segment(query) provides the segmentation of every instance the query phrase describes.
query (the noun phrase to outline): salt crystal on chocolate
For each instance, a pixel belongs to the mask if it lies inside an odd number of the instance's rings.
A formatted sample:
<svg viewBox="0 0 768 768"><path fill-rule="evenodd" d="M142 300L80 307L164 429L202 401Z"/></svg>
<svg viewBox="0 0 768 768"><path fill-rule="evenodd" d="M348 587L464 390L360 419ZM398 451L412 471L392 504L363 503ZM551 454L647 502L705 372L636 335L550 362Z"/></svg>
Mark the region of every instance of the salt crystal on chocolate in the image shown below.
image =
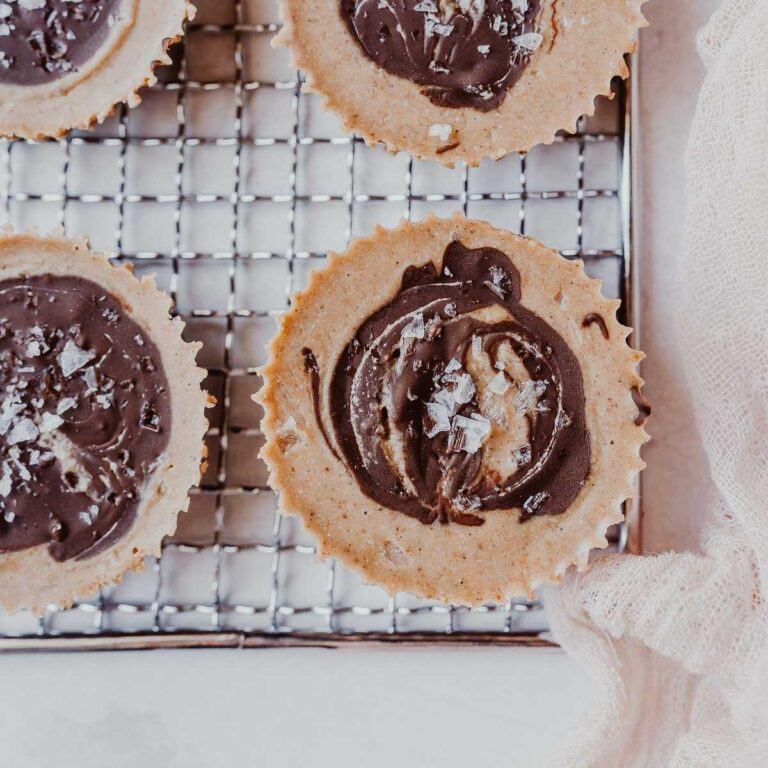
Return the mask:
<svg viewBox="0 0 768 768"><path fill-rule="evenodd" d="M95 371L92 367L85 370L84 377L89 392L95 391L98 387L98 385Z"/></svg>
<svg viewBox="0 0 768 768"><path fill-rule="evenodd" d="M34 422L30 419L25 417L18 421L12 428L8 437L8 445L15 445L19 443L29 442L35 440L39 435L39 431Z"/></svg>
<svg viewBox="0 0 768 768"><path fill-rule="evenodd" d="M45 434L49 433L59 428L64 422L60 416L51 413L45 412L41 416L39 427L40 433Z"/></svg>
<svg viewBox="0 0 768 768"><path fill-rule="evenodd" d="M77 401L73 398L67 397L59 401L56 408L56 412L60 415L73 408L77 405Z"/></svg>
<svg viewBox="0 0 768 768"><path fill-rule="evenodd" d="M448 442L448 450L452 452L459 452L476 453L491 432L491 421L478 414L472 414L471 418L457 415L453 417Z"/></svg>
<svg viewBox="0 0 768 768"><path fill-rule="evenodd" d="M547 383L544 381L538 381L526 380L519 388L514 399L514 407L518 413L526 412L532 408L547 389Z"/></svg>
<svg viewBox="0 0 768 768"><path fill-rule="evenodd" d="M23 403L17 401L11 396L6 398L2 405L2 410L0 413L0 435L6 434L15 417L25 409Z"/></svg>
<svg viewBox="0 0 768 768"><path fill-rule="evenodd" d="M79 514L80 519L87 525L93 524L98 516L99 511L99 507L95 504L89 506L87 510L84 511Z"/></svg>
<svg viewBox="0 0 768 768"><path fill-rule="evenodd" d="M429 15L425 20L425 33L426 37L431 37L435 35L442 37L448 37L453 33L454 29L453 24L442 24L437 18Z"/></svg>
<svg viewBox="0 0 768 768"><path fill-rule="evenodd" d="M451 499L451 503L454 508L462 512L471 512L481 508L481 500L477 495L470 496L464 493L460 493Z"/></svg>
<svg viewBox="0 0 768 768"><path fill-rule="evenodd" d="M446 432L451 429L450 414L444 405L437 403L431 402L427 404L427 417L425 420L425 433L427 437L431 438L442 432Z"/></svg>
<svg viewBox="0 0 768 768"><path fill-rule="evenodd" d="M452 416L458 411L458 405L451 391L445 388L441 388L432 393L431 401L440 405Z"/></svg>
<svg viewBox="0 0 768 768"><path fill-rule="evenodd" d="M0 478L0 495L7 498L10 494L12 489L11 476L11 472L10 467L6 461L3 465L3 474Z"/></svg>
<svg viewBox="0 0 768 768"><path fill-rule="evenodd" d="M57 359L62 372L65 377L68 377L88 363L93 357L93 352L87 351L80 348L69 338L66 343L62 352L58 355Z"/></svg>
<svg viewBox="0 0 768 768"><path fill-rule="evenodd" d="M412 338L423 339L425 334L425 329L423 315L422 313L416 313L408 324L404 326L401 332L401 339Z"/></svg>
<svg viewBox="0 0 768 768"><path fill-rule="evenodd" d="M532 52L536 51L540 46L543 40L543 36L539 33L533 32L529 32L512 38L514 44L525 51Z"/></svg>
<svg viewBox="0 0 768 768"><path fill-rule="evenodd" d="M523 509L530 515L535 514L551 497L549 493L542 491L531 496L524 502Z"/></svg>
<svg viewBox="0 0 768 768"><path fill-rule="evenodd" d="M458 404L465 404L470 402L475 395L476 389L473 379L469 374L463 373L457 380L455 388L452 393L455 400Z"/></svg>

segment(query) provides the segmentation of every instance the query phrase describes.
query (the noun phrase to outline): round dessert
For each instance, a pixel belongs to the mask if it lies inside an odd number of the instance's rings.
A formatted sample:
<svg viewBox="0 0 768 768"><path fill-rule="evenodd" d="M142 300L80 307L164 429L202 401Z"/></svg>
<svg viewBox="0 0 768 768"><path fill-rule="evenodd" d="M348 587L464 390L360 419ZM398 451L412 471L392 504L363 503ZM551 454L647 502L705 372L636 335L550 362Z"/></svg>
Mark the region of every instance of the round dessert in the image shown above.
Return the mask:
<svg viewBox="0 0 768 768"><path fill-rule="evenodd" d="M3 233L0 237L0 607L11 612L27 607L39 613L48 604L64 605L118 579L125 571L140 567L145 556L159 553L161 539L174 530L178 513L187 507L187 491L199 478L206 424L204 411L209 398L200 388L204 373L194 365L198 344L186 344L181 337L183 322L169 317L170 301L150 279L137 280L128 267L113 267L104 257L92 254L84 241Z"/></svg>
<svg viewBox="0 0 768 768"><path fill-rule="evenodd" d="M87 128L109 116L117 103L126 102L133 106L139 102L138 89L157 82L153 72L156 65L171 63L166 51L169 45L181 37L183 22L194 15L194 8L185 0L0 0L0 135L32 139L58 137L73 128Z"/></svg>
<svg viewBox="0 0 768 768"><path fill-rule="evenodd" d="M496 158L552 141L558 129L574 130L579 116L593 113L595 97L609 93L613 76L627 77L625 54L633 49L638 28L646 24L640 10L643 0L281 0L283 27L275 42L292 48L295 65L305 71L307 88L324 96L326 106L339 114L346 126L372 144L382 142L389 151L406 150L418 158L432 158L452 166L458 159L474 164L485 158Z"/></svg>
<svg viewBox="0 0 768 768"><path fill-rule="evenodd" d="M259 399L264 407L265 458L283 513L300 515L324 555L335 557L392 593L402 591L458 604L476 605L529 594L542 582L556 580L572 563L585 568L590 549L606 546L607 527L622 520L622 503L633 494L648 413L636 368L643 355L627 346L629 330L615 319L619 302L602 298L599 282L586 276L581 262L566 260L532 240L457 216L403 224L394 231L378 229L372 237L355 241L344 255L332 255L326 269L314 274L306 291L297 296L271 345Z"/></svg>

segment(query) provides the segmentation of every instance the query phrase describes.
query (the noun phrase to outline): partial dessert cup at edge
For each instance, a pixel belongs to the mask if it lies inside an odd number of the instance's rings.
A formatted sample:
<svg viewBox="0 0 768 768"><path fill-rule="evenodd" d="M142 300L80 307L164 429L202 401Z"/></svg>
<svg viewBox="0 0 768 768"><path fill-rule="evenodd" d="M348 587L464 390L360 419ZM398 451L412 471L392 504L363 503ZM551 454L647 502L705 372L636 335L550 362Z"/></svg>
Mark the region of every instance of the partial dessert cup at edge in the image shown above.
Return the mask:
<svg viewBox="0 0 768 768"><path fill-rule="evenodd" d="M402 225L353 242L345 254L331 254L326 268L314 274L281 321L263 372L264 384L256 399L263 407L264 457L283 513L298 515L318 542L320 556L331 556L391 593L403 591L456 604L474 605L530 595L541 583L557 580L571 564L585 568L591 549L605 547L607 528L622 520L622 502L633 496L649 412L637 368L643 355L627 346L628 329L616 320L617 301L602 297L599 282L586 276L581 262L567 260L533 240L456 216Z"/></svg>
<svg viewBox="0 0 768 768"><path fill-rule="evenodd" d="M140 568L145 556L159 554L162 538L174 531L178 513L188 507L187 492L199 480L207 423L204 412L210 400L201 387L205 372L194 363L199 344L182 341L183 321L170 318L171 301L150 278L137 279L127 265L115 267L103 256L92 253L85 241L5 231L0 232L0 608L11 613L26 607L39 614L49 603L66 608L75 597L89 597L97 588L117 582L126 571Z"/></svg>
<svg viewBox="0 0 768 768"><path fill-rule="evenodd" d="M634 49L638 29L646 24L640 9L644 0L281 0L282 29L274 42L291 48L294 65L306 73L306 90L320 94L328 108L337 113L348 130L359 134L370 144L382 143L390 152L404 150L421 159L434 159L451 166L461 159L473 165L486 158L496 159L513 152L523 152L540 143L550 143L558 130L575 131L579 116L593 114L595 97L610 94L611 78L628 74L624 56Z"/></svg>
<svg viewBox="0 0 768 768"><path fill-rule="evenodd" d="M85 129L106 119L121 101L133 106L140 102L139 89L156 83L155 66L171 63L166 49L182 36L185 19L194 17L194 7L186 0L0 0L0 135L27 139L56 138L73 129Z"/></svg>

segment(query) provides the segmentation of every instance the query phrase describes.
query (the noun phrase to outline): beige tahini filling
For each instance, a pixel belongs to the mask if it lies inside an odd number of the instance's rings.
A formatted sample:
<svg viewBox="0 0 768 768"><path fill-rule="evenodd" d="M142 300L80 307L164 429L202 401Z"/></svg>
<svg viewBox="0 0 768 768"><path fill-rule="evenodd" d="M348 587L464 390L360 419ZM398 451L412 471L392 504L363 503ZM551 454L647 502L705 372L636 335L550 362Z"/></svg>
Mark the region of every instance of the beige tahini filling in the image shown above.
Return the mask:
<svg viewBox="0 0 768 768"><path fill-rule="evenodd" d="M318 542L320 556L331 556L392 593L401 591L458 604L474 605L528 595L541 583L557 580L572 563L585 569L590 549L605 547L607 527L622 520L622 502L633 496L635 477L644 466L639 449L649 436L636 421L638 410L631 390L643 385L636 368L643 355L627 346L628 329L615 319L619 302L602 297L599 281L587 278L581 262L565 260L533 240L498 230L487 224L455 216L449 219L430 218L419 224L405 223L393 230L378 228L371 237L354 241L345 254L331 254L327 268L313 274L307 289L296 297L270 346L270 360L263 369L264 387L256 398L266 409L262 425L267 442L262 454L270 470L270 482L279 494L281 512L300 516ZM431 261L440 268L446 247L457 238L468 248L493 247L508 255L521 274L522 304L547 322L573 350L581 366L592 457L591 470L574 503L560 516L535 516L521 525L516 510L480 511L485 523L478 527L435 523L428 525L376 503L364 495L343 462L333 456L317 425L302 351L308 346L314 352L320 369L323 415L328 425L327 394L332 368L361 323L397 295L405 268ZM508 475L513 454L526 446L523 416L536 403L535 389L513 353L500 352L500 361L517 382L505 384L471 348L466 363L488 428L481 427L485 465ZM609 336L606 340L597 324L583 326L584 318L594 312L603 316ZM396 442L390 446L394 467L402 467Z"/></svg>
<svg viewBox="0 0 768 768"><path fill-rule="evenodd" d="M132 107L138 105L141 99L138 90L158 82L153 70L158 66L172 63L166 49L182 37L184 20L194 18L195 8L188 0L122 0L109 36L97 53L75 72L51 82L39 85L0 84L0 135L27 139L58 138L71 129L87 129L109 117L117 104L124 102Z"/></svg>
<svg viewBox="0 0 768 768"><path fill-rule="evenodd" d="M200 388L206 372L196 366L195 357L201 345L182 341L183 321L169 316L171 299L158 289L153 278L136 279L128 265L114 267L104 256L92 253L84 239L71 240L56 236L41 237L33 234L14 234L6 230L0 233L0 281L24 275L45 274L77 276L96 282L118 299L128 314L157 345L170 389L171 432L166 450L141 494L141 500L133 527L108 550L87 559L58 562L50 558L46 544L18 552L0 554L0 608L11 613L27 607L39 615L50 603L65 608L77 597L88 597L99 588L117 582L126 571L140 569L145 557L159 554L162 538L174 531L179 512L187 509L189 488L198 482L204 454L203 440L207 427L204 411L209 404L209 396ZM60 439L52 432L46 436L51 451L66 462L71 457L66 438ZM87 494L87 480L76 463L71 468Z"/></svg>
<svg viewBox="0 0 768 768"><path fill-rule="evenodd" d="M613 76L628 77L625 56L635 48L638 29L647 24L640 10L644 0L543 0L539 33L543 36L519 81L510 89L501 105L490 113L470 108L453 109L437 106L421 93L423 86L386 72L365 55L340 16L338 0L280 0L281 16L284 25L274 44L290 47L294 65L306 72L306 90L322 96L326 107L339 115L347 131L358 133L370 145L381 143L389 152L406 151L420 159L433 159L450 166L461 159L474 166L486 158L497 159L513 152L524 152L536 145L550 143L559 129L574 132L579 116L593 114L595 97L611 94L610 84ZM440 6L448 14L450 3Z"/></svg>

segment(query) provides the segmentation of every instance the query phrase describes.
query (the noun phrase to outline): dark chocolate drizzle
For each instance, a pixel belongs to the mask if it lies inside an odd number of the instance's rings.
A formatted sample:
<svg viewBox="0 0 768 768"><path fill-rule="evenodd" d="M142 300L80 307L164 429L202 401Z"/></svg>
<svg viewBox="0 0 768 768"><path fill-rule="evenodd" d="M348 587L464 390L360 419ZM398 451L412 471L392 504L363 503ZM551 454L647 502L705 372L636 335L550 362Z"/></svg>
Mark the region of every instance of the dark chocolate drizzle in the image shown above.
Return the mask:
<svg viewBox="0 0 768 768"><path fill-rule="evenodd" d="M305 347L302 351L304 362L304 370L309 375L315 416L324 439L335 458L340 459L327 432L324 421L322 417L320 387L320 370L315 356L311 349Z"/></svg>
<svg viewBox="0 0 768 768"><path fill-rule="evenodd" d="M634 420L635 425L640 426L645 426L652 413L652 408L649 402L640 391L639 387L636 386L632 388L631 393L633 400L638 409L638 412Z"/></svg>
<svg viewBox="0 0 768 768"><path fill-rule="evenodd" d="M425 87L422 93L439 106L455 108L469 107L490 112L502 103L508 91L518 81L531 58L531 41L539 42L537 27L541 1L535 0L340 0L340 12L351 33L366 55L387 72Z"/></svg>
<svg viewBox="0 0 768 768"><path fill-rule="evenodd" d="M46 543L54 560L85 559L105 550L122 538L134 523L142 491L167 446L171 424L170 395L158 348L126 313L118 300L97 284L79 277L43 275L0 281L0 553L20 551Z"/></svg>
<svg viewBox="0 0 768 768"><path fill-rule="evenodd" d="M599 313L590 313L583 318L582 327L586 328L594 324L598 326L604 339L609 340L610 336L608 328L604 318Z"/></svg>
<svg viewBox="0 0 768 768"><path fill-rule="evenodd" d="M107 39L122 0L81 0L75 3L64 0L45 0L41 7L29 9L20 2L1 3L5 14L0 20L0 83L29 86L49 83L76 71L96 54Z"/></svg>
<svg viewBox="0 0 768 768"><path fill-rule="evenodd" d="M518 509L521 522L535 515L555 515L564 512L576 497L590 472L591 453L581 369L573 352L552 327L521 304L520 274L507 256L491 247L469 250L456 240L447 247L439 275L432 263L405 270L400 291L391 302L367 318L336 363L330 383L327 404L336 444L332 444L323 425L319 386L312 386L318 420L331 450L338 453L364 493L378 503L429 524L435 521L482 525L481 511ZM525 368L529 379L517 382L505 371L512 395L523 396L529 443L512 476L504 478L483 466L482 439L469 448L471 437L462 427L490 431L490 422L481 413L474 381L467 390L465 374L468 351L476 344L496 371L500 347L507 344ZM435 433L436 419L428 404L448 403L450 426ZM501 322L486 322L471 314L490 307L502 307L507 317ZM393 435L401 447L400 469L391 452ZM316 362L307 369L314 375Z"/></svg>

